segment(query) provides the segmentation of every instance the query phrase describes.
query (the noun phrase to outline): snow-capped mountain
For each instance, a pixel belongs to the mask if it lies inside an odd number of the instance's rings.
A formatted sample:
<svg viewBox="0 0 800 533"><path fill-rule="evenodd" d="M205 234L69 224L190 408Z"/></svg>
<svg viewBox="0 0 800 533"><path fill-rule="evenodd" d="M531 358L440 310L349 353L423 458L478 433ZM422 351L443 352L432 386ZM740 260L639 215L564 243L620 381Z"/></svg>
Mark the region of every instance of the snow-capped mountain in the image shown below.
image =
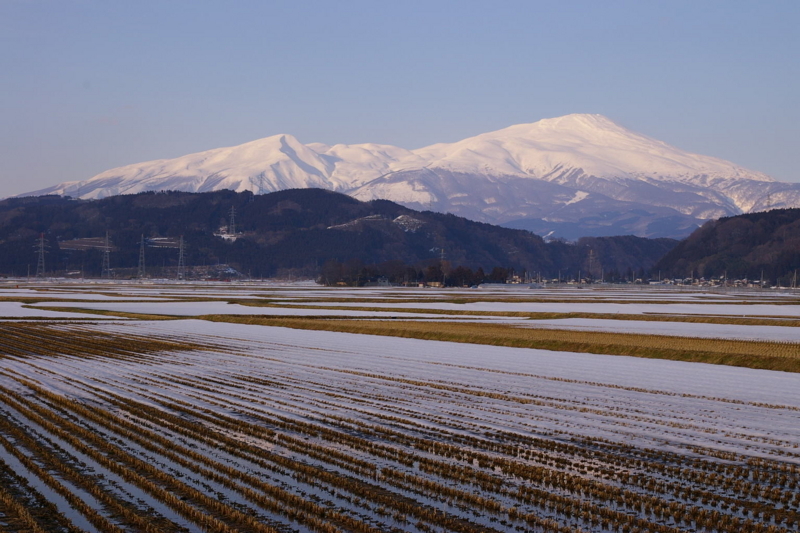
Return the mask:
<svg viewBox="0 0 800 533"><path fill-rule="evenodd" d="M153 190L179 190L197 192L225 189L263 193L292 188L323 188L346 193L361 200L388 199L411 207L453 213L477 220L569 237L631 233L642 236L683 236L705 220L768 208L800 206L800 184L784 183L720 159L689 153L629 130L600 115L575 114L511 127L447 144L437 144L415 150L375 144L341 145L303 144L291 135L276 135L234 147L216 149L167 160L152 161L111 169L85 181L64 183L25 195L57 194L90 199Z"/></svg>

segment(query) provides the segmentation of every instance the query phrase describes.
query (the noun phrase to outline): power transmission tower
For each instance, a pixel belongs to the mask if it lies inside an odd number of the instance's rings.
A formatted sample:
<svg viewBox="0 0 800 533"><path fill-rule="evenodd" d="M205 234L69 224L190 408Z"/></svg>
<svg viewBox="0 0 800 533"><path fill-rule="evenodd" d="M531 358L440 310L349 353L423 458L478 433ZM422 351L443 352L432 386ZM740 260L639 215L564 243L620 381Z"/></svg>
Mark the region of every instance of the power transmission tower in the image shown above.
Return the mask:
<svg viewBox="0 0 800 533"><path fill-rule="evenodd" d="M265 172L262 172L256 176L257 186L257 195L261 195L265 194L265 183L266 179Z"/></svg>
<svg viewBox="0 0 800 533"><path fill-rule="evenodd" d="M141 279L145 278L146 273L145 266L145 239L142 233L141 239L139 257L137 277Z"/></svg>
<svg viewBox="0 0 800 533"><path fill-rule="evenodd" d="M111 275L110 260L110 248L109 235L107 230L106 232L104 246L103 251L103 255L101 275L102 278L109 279L113 276Z"/></svg>
<svg viewBox="0 0 800 533"><path fill-rule="evenodd" d="M229 221L228 234L232 236L235 236L236 231L235 222L235 208L233 205L231 208Z"/></svg>
<svg viewBox="0 0 800 533"><path fill-rule="evenodd" d="M179 253L177 275L177 279L182 281L185 277L185 266L184 243L183 236L181 236L179 243Z"/></svg>
<svg viewBox="0 0 800 533"><path fill-rule="evenodd" d="M45 243L44 233L41 232L39 242L37 248L38 259L37 266L36 277L39 278L45 277L45 250L46 246Z"/></svg>

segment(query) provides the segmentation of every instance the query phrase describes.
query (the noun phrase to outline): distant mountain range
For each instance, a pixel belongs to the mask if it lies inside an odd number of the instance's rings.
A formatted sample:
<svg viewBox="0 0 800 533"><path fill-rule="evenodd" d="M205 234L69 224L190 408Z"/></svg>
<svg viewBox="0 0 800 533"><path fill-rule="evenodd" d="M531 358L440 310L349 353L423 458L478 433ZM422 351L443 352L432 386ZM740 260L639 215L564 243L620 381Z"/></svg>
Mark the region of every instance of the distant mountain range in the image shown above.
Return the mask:
<svg viewBox="0 0 800 533"><path fill-rule="evenodd" d="M689 153L629 130L600 115L577 114L509 127L453 143L437 144L415 150L376 144L339 145L303 144L290 134L276 135L234 147L216 149L171 159L147 162L111 169L85 181L67 182L21 196L56 194L86 199L161 190L204 192L225 189L263 193L296 188L320 188L344 193L360 200L387 199L411 208L456 214L469 219L573 239L585 235L611 235L630 234L648 237L684 237L707 220L771 208L800 207L800 184L784 183L720 159Z"/></svg>
<svg viewBox="0 0 800 533"><path fill-rule="evenodd" d="M141 241L144 236L147 272L154 277L176 275L181 237L184 243L186 264L194 273L233 269L244 275L268 277L288 273L305 277L317 276L327 262L370 265L388 264L390 268L407 265L422 269L439 263L442 258L453 267L484 268L487 273L496 267L539 273L548 277L586 275L631 275L646 270L678 242L670 239L648 239L629 236L580 239L577 243L549 242L529 232L490 225L447 214L418 212L383 199L366 202L341 194L319 189L293 189L262 195L224 190L206 193L169 192L114 196L98 200L77 200L54 196L15 198L0 201L0 274L25 276L30 268L36 274L37 249L42 233L47 247L45 260L47 273L100 276L106 235L109 239L111 267L119 278L136 275Z"/></svg>

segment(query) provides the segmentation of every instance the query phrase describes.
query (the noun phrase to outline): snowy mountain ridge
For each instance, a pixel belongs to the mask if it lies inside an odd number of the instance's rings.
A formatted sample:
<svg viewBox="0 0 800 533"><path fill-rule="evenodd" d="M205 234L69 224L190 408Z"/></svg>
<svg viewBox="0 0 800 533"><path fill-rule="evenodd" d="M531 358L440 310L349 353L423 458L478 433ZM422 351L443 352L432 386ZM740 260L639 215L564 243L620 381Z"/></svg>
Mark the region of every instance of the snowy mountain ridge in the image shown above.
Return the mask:
<svg viewBox="0 0 800 533"><path fill-rule="evenodd" d="M387 199L412 207L451 212L477 220L541 231L564 224L577 224L592 235L621 230L643 236L674 236L684 233L704 220L772 207L800 207L800 185L779 182L764 174L716 158L689 153L623 127L601 115L575 114L513 126L451 143L437 144L414 150L379 144L329 145L318 143L304 144L286 133L232 147L215 149L171 159L158 160L111 169L84 181L64 183L25 195L57 194L83 198L96 198L154 190L177 190L199 192L226 189L263 193L292 188L321 188L343 192L362 200ZM665 219L672 219L671 228L662 227Z"/></svg>

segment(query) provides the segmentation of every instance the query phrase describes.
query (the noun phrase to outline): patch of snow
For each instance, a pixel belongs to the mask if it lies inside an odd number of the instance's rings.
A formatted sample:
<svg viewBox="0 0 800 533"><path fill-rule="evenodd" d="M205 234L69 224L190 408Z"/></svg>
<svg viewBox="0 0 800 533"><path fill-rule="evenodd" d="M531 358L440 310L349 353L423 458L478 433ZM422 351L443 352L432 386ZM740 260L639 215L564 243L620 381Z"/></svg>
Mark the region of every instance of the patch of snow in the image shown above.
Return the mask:
<svg viewBox="0 0 800 533"><path fill-rule="evenodd" d="M570 205L579 202L583 200L589 196L589 193L584 191L577 191L573 197L563 205Z"/></svg>
<svg viewBox="0 0 800 533"><path fill-rule="evenodd" d="M407 232L415 233L417 231L425 224L424 222L408 215L400 215L393 220L393 223L403 228Z"/></svg>

